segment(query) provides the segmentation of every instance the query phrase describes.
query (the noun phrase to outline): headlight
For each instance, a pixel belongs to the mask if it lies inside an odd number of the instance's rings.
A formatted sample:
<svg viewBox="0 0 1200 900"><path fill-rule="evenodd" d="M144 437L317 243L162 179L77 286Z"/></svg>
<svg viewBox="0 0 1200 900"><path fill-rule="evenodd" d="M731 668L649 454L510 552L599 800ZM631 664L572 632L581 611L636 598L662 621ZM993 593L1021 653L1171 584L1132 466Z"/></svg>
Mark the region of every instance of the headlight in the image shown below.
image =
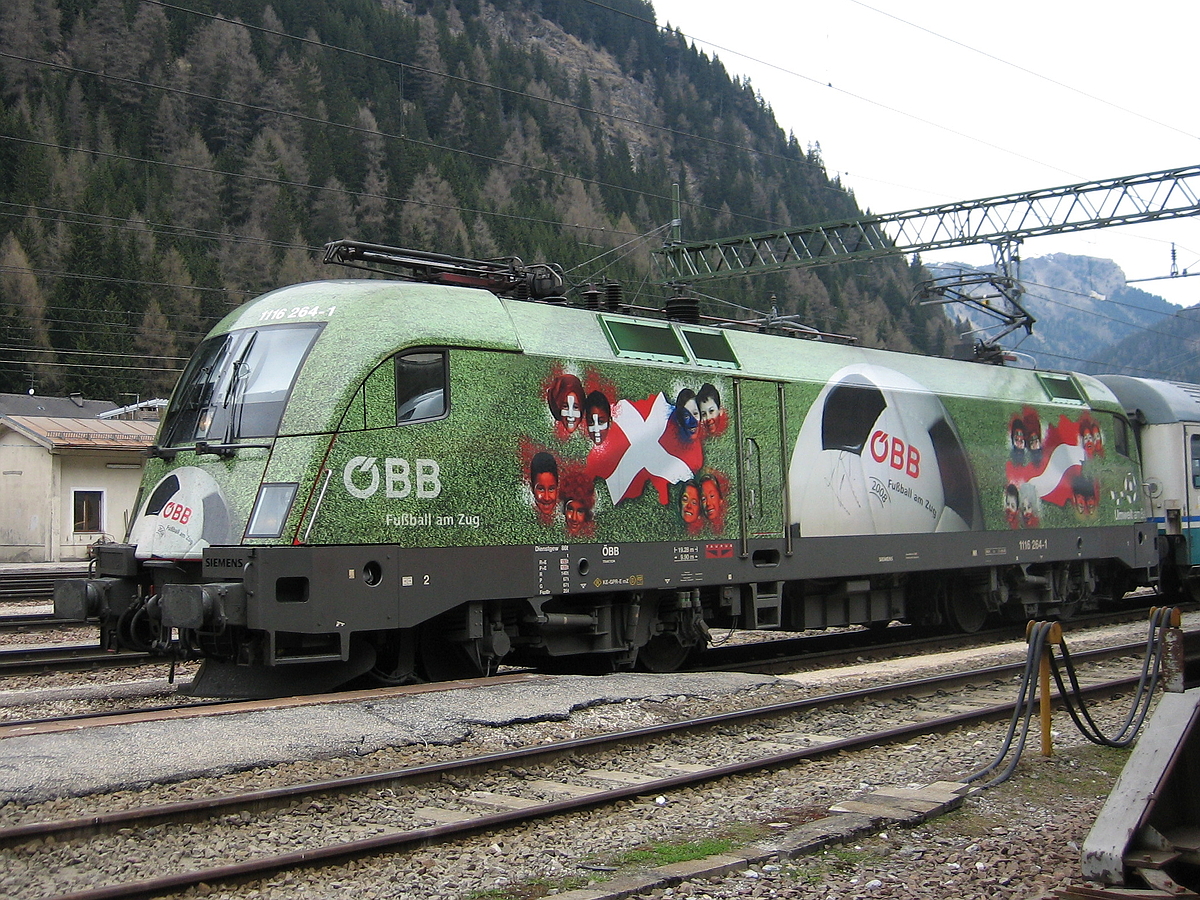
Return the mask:
<svg viewBox="0 0 1200 900"><path fill-rule="evenodd" d="M266 483L261 486L252 511L246 537L251 538L276 538L280 536L298 488L298 483Z"/></svg>

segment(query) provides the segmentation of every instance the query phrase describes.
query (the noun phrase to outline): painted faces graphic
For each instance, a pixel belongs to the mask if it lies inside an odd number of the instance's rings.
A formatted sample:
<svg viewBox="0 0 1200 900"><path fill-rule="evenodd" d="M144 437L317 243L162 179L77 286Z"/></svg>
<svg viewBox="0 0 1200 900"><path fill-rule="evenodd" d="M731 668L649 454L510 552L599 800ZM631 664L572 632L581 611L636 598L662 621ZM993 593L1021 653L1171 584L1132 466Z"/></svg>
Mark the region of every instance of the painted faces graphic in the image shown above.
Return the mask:
<svg viewBox="0 0 1200 900"><path fill-rule="evenodd" d="M701 517L700 506L700 495L698 486L692 482L688 482L683 485L680 501L680 512L683 522L688 525L699 523Z"/></svg>
<svg viewBox="0 0 1200 900"><path fill-rule="evenodd" d="M530 467L530 484L533 494L535 507L541 519L548 523L553 517L558 501L558 466L552 455L546 452L539 452L533 457Z"/></svg>
<svg viewBox="0 0 1200 900"><path fill-rule="evenodd" d="M577 462L566 461L563 466L559 486L559 496L562 506L564 524L568 535L577 538L590 536L594 530L594 517L595 493L594 484Z"/></svg>
<svg viewBox="0 0 1200 900"><path fill-rule="evenodd" d="M611 422L611 406L607 397L599 391L595 391L587 396L583 407L584 419L584 425L589 441L596 446L603 444L608 435Z"/></svg>
<svg viewBox="0 0 1200 900"><path fill-rule="evenodd" d="M720 393L712 383L704 383L696 395L699 411L699 416L702 429L706 435L718 434L723 428L725 416L721 406Z"/></svg>
<svg viewBox="0 0 1200 900"><path fill-rule="evenodd" d="M564 503L564 516L567 526L568 531L576 531L582 528L587 521L588 517L588 512L587 508L581 500L567 499Z"/></svg>
<svg viewBox="0 0 1200 900"><path fill-rule="evenodd" d="M547 404L550 412L562 437L568 437L576 431L582 419L585 392L582 383L578 377L572 374L563 374L553 379L547 391Z"/></svg>
<svg viewBox="0 0 1200 900"><path fill-rule="evenodd" d="M704 518L713 524L714 530L719 531L723 525L724 509L724 501L722 489L716 477L712 475L706 475L699 478L700 499L701 511Z"/></svg>
<svg viewBox="0 0 1200 900"><path fill-rule="evenodd" d="M1041 527L1045 504L1062 509L1072 509L1079 518L1092 518L1098 514L1104 496L1097 475L1097 460L1104 455L1102 432L1099 424L1090 412L1083 412L1077 420L1063 413L1043 424L1037 411L1027 407L1015 416L1012 427L1020 424L1025 434L1026 452L1019 457L1015 453L1006 466L1006 480L1019 488L1018 528Z"/></svg>
<svg viewBox="0 0 1200 900"><path fill-rule="evenodd" d="M561 444L549 449L542 431L522 438L521 455L528 480L528 498L543 525L559 524L574 539L590 537L606 520L607 510L629 504L631 508L657 499L660 505L677 504L680 520L690 535L705 530L721 533L727 504L731 502L729 480L721 470L706 463L707 446L716 447L728 421L717 385L705 382L698 391L674 381L669 392L642 387L632 396L623 396L619 386L602 370L580 367L578 361L560 360L553 362L542 380L540 399L550 414L553 435ZM699 477L702 471L711 479L707 490ZM598 491L608 493L597 506ZM624 519L613 516L616 525Z"/></svg>
<svg viewBox="0 0 1200 900"><path fill-rule="evenodd" d="M679 392L674 407L674 418L681 437L686 440L694 439L700 427L700 407L694 392L685 388Z"/></svg>
<svg viewBox="0 0 1200 900"><path fill-rule="evenodd" d="M1006 523L1010 529L1015 529L1020 527L1019 505L1019 490L1016 484L1007 484L1004 495L1004 513Z"/></svg>

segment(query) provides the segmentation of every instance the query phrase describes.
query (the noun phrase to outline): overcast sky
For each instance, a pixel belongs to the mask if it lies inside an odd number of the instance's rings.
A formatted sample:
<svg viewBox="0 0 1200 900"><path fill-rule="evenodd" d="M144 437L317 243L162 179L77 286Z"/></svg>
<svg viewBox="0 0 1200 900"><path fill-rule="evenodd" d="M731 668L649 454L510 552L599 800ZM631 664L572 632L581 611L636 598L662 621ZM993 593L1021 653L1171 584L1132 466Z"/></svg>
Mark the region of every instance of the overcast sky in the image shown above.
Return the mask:
<svg viewBox="0 0 1200 900"><path fill-rule="evenodd" d="M669 22L722 61L731 75L746 76L772 108L783 130L793 132L803 147L819 142L827 171L854 190L860 207L881 213L1200 164L1200 81L1193 47L1200 34L1200 4L1193 0L1151 0L1119 6L1061 0L1008 0L999 4L964 0L738 0L652 0L660 26ZM1130 280L1169 274L1171 242L1176 244L1179 268L1200 272L1200 218L1191 218L1026 240L1021 249L1025 258L1061 252L1115 259ZM1185 307L1200 304L1200 276L1134 285ZM979 265L991 261L990 247L927 254L927 261L957 260ZM722 236L685 234L685 240Z"/></svg>

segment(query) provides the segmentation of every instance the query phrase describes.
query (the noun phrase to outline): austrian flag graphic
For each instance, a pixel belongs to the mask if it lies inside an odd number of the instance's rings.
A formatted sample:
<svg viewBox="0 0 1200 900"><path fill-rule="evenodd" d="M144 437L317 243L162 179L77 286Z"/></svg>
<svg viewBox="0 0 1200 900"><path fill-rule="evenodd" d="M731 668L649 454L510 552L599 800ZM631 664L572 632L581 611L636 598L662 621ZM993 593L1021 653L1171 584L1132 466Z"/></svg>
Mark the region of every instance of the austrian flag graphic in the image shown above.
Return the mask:
<svg viewBox="0 0 1200 900"><path fill-rule="evenodd" d="M591 450L588 457L587 470L590 476L605 479L613 504L642 495L647 480L652 483L662 505L668 504L668 485L690 479L703 463L703 454L699 439L682 434L672 419L673 407L664 394L660 393L644 400L632 401L621 399L613 406L611 425L603 443Z"/></svg>
<svg viewBox="0 0 1200 900"><path fill-rule="evenodd" d="M1077 423L1071 421L1065 416L1060 416L1059 422L1048 427L1043 443L1043 449L1038 460L1022 465L1007 464L1007 474L1010 482L1018 484L1026 482L1031 483L1042 500L1061 507L1067 504L1072 498L1072 479L1082 471L1082 466L1086 458Z"/></svg>

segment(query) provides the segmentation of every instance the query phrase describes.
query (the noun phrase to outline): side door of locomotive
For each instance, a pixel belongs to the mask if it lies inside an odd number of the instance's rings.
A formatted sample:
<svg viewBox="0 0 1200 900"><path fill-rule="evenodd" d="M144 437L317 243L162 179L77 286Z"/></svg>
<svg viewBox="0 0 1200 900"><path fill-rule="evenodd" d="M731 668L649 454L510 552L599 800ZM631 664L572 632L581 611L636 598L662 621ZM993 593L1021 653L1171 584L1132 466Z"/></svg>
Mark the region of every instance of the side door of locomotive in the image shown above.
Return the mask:
<svg viewBox="0 0 1200 900"><path fill-rule="evenodd" d="M739 379L735 383L735 426L738 454L739 533L743 558L755 552L750 542L785 538L787 517L785 484L783 384L777 382Z"/></svg>

